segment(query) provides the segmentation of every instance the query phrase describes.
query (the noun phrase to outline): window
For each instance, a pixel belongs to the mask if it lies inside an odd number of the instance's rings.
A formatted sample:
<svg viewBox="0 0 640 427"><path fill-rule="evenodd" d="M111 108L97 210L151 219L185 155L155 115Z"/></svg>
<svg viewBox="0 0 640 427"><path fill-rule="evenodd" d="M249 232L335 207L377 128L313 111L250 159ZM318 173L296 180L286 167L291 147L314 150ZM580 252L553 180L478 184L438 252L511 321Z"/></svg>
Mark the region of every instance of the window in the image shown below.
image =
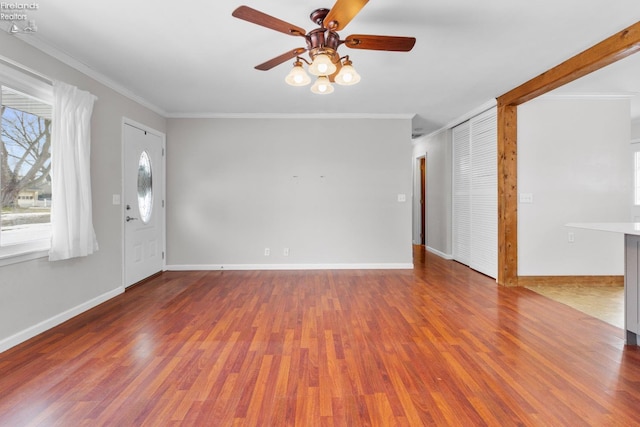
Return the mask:
<svg viewBox="0 0 640 427"><path fill-rule="evenodd" d="M137 190L139 210L140 218L144 224L147 224L151 218L153 201L152 172L150 157L145 150L141 154L139 161L137 185Z"/></svg>
<svg viewBox="0 0 640 427"><path fill-rule="evenodd" d="M15 261L16 256L37 253L48 249L50 245L51 231L51 218L50 211L52 202L51 189L51 161L50 157L52 102L51 86L34 80L27 76L19 76L15 70L0 68L0 248L0 265Z"/></svg>

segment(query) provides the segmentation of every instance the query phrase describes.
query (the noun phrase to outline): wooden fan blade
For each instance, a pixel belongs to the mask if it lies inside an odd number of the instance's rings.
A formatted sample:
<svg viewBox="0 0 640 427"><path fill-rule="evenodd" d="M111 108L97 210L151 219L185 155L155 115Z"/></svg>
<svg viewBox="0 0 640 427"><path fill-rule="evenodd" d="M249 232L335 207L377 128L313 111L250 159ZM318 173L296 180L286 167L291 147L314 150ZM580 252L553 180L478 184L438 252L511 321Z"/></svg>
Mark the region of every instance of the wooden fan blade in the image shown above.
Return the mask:
<svg viewBox="0 0 640 427"><path fill-rule="evenodd" d="M339 61L335 64L336 66L336 71L328 77L330 81L330 82L334 83L337 75L340 71L342 67L342 63L343 62Z"/></svg>
<svg viewBox="0 0 640 427"><path fill-rule="evenodd" d="M264 27L290 35L297 36L305 36L306 32L304 29L259 11L246 6L241 6L233 11L232 16Z"/></svg>
<svg viewBox="0 0 640 427"><path fill-rule="evenodd" d="M324 19L323 26L334 31L339 31L346 27L349 22L353 19L368 2L368 0L337 0L336 2Z"/></svg>
<svg viewBox="0 0 640 427"><path fill-rule="evenodd" d="M401 37L391 36L369 35L354 34L347 37L343 43L349 48L388 51L395 51L408 52L414 47L416 40L414 37Z"/></svg>
<svg viewBox="0 0 640 427"><path fill-rule="evenodd" d="M276 66L305 52L308 49L302 48L297 48L292 50L270 60L266 62L256 66L255 69L263 71L269 70Z"/></svg>

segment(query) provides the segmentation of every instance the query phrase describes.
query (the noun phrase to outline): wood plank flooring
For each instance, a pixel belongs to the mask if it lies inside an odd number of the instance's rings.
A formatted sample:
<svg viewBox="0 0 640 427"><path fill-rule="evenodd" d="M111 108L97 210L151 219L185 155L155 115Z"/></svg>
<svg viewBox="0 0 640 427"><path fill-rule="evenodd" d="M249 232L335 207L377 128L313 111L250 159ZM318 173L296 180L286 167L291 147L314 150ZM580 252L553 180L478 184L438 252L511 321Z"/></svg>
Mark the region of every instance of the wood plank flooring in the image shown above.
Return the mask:
<svg viewBox="0 0 640 427"><path fill-rule="evenodd" d="M276 271L168 272L0 355L0 426L394 426L624 426L640 424L640 350L624 345L622 330L524 288L499 288L494 281L459 264L416 250L414 270L378 271Z"/></svg>

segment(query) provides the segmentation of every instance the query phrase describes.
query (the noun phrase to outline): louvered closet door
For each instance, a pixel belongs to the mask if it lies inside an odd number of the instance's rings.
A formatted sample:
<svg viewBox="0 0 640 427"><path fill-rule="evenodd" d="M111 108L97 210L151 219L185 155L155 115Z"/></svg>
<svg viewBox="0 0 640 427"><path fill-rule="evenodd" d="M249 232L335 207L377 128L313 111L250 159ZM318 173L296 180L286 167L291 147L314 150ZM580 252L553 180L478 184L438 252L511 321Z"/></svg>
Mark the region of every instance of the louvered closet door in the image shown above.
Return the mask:
<svg viewBox="0 0 640 427"><path fill-rule="evenodd" d="M470 265L471 255L471 208L470 187L471 171L470 130L469 121L457 126L452 130L453 150L453 217L452 221L453 241L453 258L458 261L466 265Z"/></svg>
<svg viewBox="0 0 640 427"><path fill-rule="evenodd" d="M470 181L471 189L471 256L469 266L474 269L494 278L497 277L497 142L497 116L495 108L470 120L471 177Z"/></svg>

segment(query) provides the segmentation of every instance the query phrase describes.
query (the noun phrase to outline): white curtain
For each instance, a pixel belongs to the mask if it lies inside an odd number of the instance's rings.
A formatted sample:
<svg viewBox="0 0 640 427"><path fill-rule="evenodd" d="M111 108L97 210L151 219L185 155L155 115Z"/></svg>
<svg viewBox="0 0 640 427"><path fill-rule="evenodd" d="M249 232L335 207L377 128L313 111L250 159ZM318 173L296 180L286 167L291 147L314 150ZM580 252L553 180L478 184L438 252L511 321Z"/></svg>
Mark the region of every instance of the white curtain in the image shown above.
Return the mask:
<svg viewBox="0 0 640 427"><path fill-rule="evenodd" d="M65 83L56 81L53 85L54 98L52 124L52 168L52 207L51 211L52 239L49 260L54 261L89 255L98 249L98 246L92 222L92 205L90 171L90 123L95 96Z"/></svg>

